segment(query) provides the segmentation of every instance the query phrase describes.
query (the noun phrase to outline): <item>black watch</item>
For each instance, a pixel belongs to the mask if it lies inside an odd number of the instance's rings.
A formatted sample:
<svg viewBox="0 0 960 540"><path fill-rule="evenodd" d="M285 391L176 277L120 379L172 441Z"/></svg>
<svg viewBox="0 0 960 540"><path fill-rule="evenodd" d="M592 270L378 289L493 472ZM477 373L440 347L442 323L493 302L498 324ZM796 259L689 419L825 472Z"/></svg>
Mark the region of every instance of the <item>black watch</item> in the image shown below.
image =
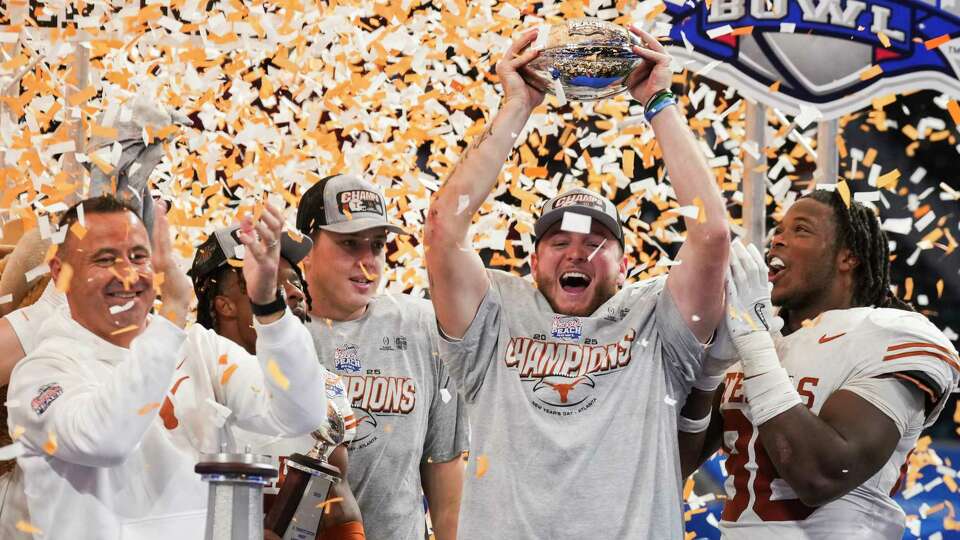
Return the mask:
<svg viewBox="0 0 960 540"><path fill-rule="evenodd" d="M254 315L262 317L271 315L285 310L287 306L284 290L281 286L277 288L276 296L274 300L265 304L259 304L251 300L251 310Z"/></svg>

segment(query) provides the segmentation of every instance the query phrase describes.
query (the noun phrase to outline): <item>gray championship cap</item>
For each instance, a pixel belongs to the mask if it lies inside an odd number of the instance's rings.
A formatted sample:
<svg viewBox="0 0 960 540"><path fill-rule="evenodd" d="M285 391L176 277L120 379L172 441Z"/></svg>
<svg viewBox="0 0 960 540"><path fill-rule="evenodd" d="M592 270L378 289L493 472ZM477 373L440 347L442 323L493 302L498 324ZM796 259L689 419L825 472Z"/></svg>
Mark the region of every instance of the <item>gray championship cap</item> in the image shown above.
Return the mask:
<svg viewBox="0 0 960 540"><path fill-rule="evenodd" d="M296 223L299 231L308 236L320 229L343 234L355 233L376 228L384 228L391 232L402 234L407 234L403 228L388 221L384 197L378 188L371 183L352 175L335 175L324 178L304 192L299 202Z"/></svg>
<svg viewBox="0 0 960 540"><path fill-rule="evenodd" d="M242 245L238 235L240 224L215 230L197 249L191 268L187 273L194 282L195 288L201 284L205 277L222 266L227 264L228 259L243 259L237 256L236 247ZM295 265L305 258L312 248L313 244L309 237L294 238L289 232L284 231L281 237L281 256L288 260L290 264Z"/></svg>
<svg viewBox="0 0 960 540"><path fill-rule="evenodd" d="M569 212L587 216L604 226L612 233L622 247L624 242L622 227L616 207L611 201L590 190L582 188L574 188L558 195L550 200L544 205L541 216L534 225L534 231L538 242L551 226L563 219L565 213Z"/></svg>

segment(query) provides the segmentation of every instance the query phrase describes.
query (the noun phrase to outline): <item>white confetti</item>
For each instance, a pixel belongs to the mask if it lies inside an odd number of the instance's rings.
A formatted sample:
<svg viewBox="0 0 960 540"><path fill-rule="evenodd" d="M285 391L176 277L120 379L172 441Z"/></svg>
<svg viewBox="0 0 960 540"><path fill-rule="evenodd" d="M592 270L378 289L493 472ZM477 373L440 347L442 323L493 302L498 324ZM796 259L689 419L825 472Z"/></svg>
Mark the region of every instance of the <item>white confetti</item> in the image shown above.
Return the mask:
<svg viewBox="0 0 960 540"><path fill-rule="evenodd" d="M561 229L565 231L577 233L588 234L590 233L592 222L592 217L574 212L566 211L568 212L564 212L561 224Z"/></svg>
<svg viewBox="0 0 960 540"><path fill-rule="evenodd" d="M450 393L446 388L442 388L440 391L440 395L443 403L445 403L449 402L451 398L451 394Z"/></svg>
<svg viewBox="0 0 960 540"><path fill-rule="evenodd" d="M49 272L50 270L49 266L45 263L42 264L27 271L24 275L25 279L28 283L41 276Z"/></svg>
<svg viewBox="0 0 960 540"><path fill-rule="evenodd" d="M456 215L460 215L468 206L470 202L470 197L467 195L460 195L458 199L458 205Z"/></svg>
<svg viewBox="0 0 960 540"><path fill-rule="evenodd" d="M109 306L109 313L114 315L119 313L124 312L130 309L134 306L135 302L134 300L131 300L125 304L121 305Z"/></svg>

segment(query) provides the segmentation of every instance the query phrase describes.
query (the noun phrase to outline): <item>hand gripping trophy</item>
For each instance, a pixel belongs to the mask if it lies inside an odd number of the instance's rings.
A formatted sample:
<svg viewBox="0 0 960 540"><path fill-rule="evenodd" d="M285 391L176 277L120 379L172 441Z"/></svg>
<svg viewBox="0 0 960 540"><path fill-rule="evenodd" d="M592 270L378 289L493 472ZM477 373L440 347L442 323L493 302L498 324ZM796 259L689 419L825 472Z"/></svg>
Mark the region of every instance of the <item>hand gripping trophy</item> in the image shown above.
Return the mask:
<svg viewBox="0 0 960 540"><path fill-rule="evenodd" d="M352 426L348 429L348 423L354 422L352 413L343 401L339 406L336 399L328 401L328 419L325 425L311 433L316 442L306 455L298 453L290 455L286 461L286 474L278 494L265 519L265 528L275 533L284 540L314 540L321 524L331 486L341 481L341 471L327 461L334 449L352 436Z"/></svg>

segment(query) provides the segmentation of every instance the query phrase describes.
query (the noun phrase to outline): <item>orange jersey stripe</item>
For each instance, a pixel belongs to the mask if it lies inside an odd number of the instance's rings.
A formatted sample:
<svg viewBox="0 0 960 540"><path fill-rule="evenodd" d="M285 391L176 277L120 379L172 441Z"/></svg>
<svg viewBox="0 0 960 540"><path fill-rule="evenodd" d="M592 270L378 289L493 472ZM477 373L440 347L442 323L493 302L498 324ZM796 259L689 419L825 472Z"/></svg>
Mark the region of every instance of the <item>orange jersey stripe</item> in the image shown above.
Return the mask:
<svg viewBox="0 0 960 540"><path fill-rule="evenodd" d="M930 396L931 400L935 402L938 400L938 395L928 387L916 379L905 374L901 373L893 373L892 376L909 382L917 386L921 390Z"/></svg>
<svg viewBox="0 0 960 540"><path fill-rule="evenodd" d="M949 357L935 352L922 350L915 350L896 354L888 355L883 358L884 361L889 361L907 357L925 356L929 356L937 358L945 362L958 371L960 371L960 365L956 361Z"/></svg>
<svg viewBox="0 0 960 540"><path fill-rule="evenodd" d="M936 349L947 354L952 357L954 357L953 351L940 345L926 342L909 342L895 345L888 347L887 352L890 352L915 347L928 347Z"/></svg>

